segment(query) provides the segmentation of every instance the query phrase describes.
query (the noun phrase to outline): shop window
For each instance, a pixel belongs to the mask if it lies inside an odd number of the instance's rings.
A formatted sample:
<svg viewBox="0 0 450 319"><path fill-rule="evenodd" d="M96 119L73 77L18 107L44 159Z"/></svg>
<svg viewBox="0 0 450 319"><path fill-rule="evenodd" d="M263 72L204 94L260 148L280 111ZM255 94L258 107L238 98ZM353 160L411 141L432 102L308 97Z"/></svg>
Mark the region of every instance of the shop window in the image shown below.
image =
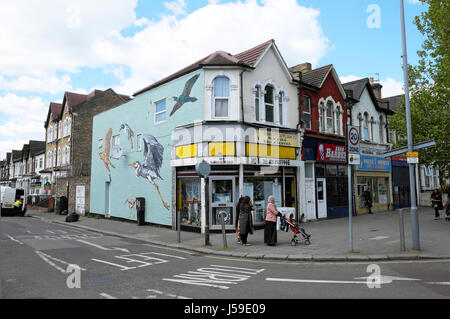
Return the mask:
<svg viewBox="0 0 450 319"><path fill-rule="evenodd" d="M181 223L185 225L189 225L199 227L201 226L201 183L199 178L194 179L182 179L178 180L178 191L177 189L178 197L178 203L177 208L180 215L180 219Z"/></svg>
<svg viewBox="0 0 450 319"><path fill-rule="evenodd" d="M320 177L322 176L326 176L325 173L325 164L316 164L316 176Z"/></svg>
<svg viewBox="0 0 450 319"><path fill-rule="evenodd" d="M326 164L326 175L329 176L337 176L337 167L336 165L332 165L328 164L327 166Z"/></svg>
<svg viewBox="0 0 450 319"><path fill-rule="evenodd" d="M348 176L348 170L347 166L343 165L338 165L338 172L339 176Z"/></svg>
<svg viewBox="0 0 450 319"><path fill-rule="evenodd" d="M233 184L232 180L216 180L218 181L213 181L212 196L212 200L214 203L218 202L223 203L221 202L226 203L233 202L233 190L232 186Z"/></svg>
<svg viewBox="0 0 450 319"><path fill-rule="evenodd" d="M388 203L388 193L387 186L389 182L390 181L386 178L382 179L380 179L379 186L379 190L378 188L379 194L379 203L382 205L387 205Z"/></svg>

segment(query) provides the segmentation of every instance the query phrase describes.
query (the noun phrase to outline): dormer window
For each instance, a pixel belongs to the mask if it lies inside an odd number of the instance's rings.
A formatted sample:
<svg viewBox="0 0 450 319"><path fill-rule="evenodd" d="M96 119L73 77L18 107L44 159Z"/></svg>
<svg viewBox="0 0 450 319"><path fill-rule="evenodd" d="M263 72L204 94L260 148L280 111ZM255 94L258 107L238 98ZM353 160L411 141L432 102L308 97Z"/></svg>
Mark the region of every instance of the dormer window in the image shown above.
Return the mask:
<svg viewBox="0 0 450 319"><path fill-rule="evenodd" d="M274 89L272 86L268 85L265 89L264 104L265 102L265 118L266 122L270 122L273 123L274 121Z"/></svg>
<svg viewBox="0 0 450 319"><path fill-rule="evenodd" d="M217 77L214 81L214 117L225 118L229 117L229 108L230 86L230 80L226 77Z"/></svg>

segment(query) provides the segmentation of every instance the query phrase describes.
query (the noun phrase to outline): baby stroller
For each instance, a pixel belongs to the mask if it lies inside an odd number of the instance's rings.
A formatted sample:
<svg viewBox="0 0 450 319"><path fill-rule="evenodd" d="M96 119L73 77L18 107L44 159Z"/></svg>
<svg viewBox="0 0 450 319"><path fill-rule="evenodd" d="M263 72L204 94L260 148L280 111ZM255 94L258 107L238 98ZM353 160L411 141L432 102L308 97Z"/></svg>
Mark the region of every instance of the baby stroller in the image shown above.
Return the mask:
<svg viewBox="0 0 450 319"><path fill-rule="evenodd" d="M291 240L291 245L295 247L298 243L302 243L306 245L310 245L310 239L311 235L307 234L305 230L296 223L293 218L293 214L291 214L289 218L283 218L281 222L284 224L289 226L290 229L294 234ZM300 224L302 222L304 218L304 214L303 213L300 220ZM284 230L288 231L288 227L286 226Z"/></svg>
<svg viewBox="0 0 450 319"><path fill-rule="evenodd" d="M444 207L446 216L445 219L446 221L450 221L450 204L449 206L450 199L448 199L447 202Z"/></svg>

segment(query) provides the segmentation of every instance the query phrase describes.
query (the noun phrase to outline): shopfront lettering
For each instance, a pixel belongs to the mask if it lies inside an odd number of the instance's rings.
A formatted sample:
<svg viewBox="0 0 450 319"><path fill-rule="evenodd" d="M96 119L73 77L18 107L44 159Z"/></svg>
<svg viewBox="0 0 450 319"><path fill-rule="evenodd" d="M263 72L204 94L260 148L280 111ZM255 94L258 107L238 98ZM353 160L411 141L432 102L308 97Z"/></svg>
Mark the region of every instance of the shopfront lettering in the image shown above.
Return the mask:
<svg viewBox="0 0 450 319"><path fill-rule="evenodd" d="M317 159L318 161L327 162L338 162L345 163L346 161L346 147L337 145L327 144L320 143L319 145L318 143L318 150Z"/></svg>

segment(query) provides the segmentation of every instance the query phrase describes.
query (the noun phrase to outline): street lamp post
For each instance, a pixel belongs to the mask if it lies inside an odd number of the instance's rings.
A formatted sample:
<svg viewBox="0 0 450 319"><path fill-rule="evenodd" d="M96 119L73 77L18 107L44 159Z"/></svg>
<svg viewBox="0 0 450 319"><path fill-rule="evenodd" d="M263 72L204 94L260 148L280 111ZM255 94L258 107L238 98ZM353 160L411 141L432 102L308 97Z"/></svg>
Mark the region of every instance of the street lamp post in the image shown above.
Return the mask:
<svg viewBox="0 0 450 319"><path fill-rule="evenodd" d="M406 114L407 130L408 148L409 152L413 152L413 144L412 131L409 89L409 82L407 53L406 36L405 25L404 2L403 0L399 0L400 8L402 43L403 57L403 65L405 98ZM416 189L414 173L415 164L409 163L410 192L411 198L411 220L412 236L413 250L420 250L419 226L418 217L418 213L416 197Z"/></svg>

